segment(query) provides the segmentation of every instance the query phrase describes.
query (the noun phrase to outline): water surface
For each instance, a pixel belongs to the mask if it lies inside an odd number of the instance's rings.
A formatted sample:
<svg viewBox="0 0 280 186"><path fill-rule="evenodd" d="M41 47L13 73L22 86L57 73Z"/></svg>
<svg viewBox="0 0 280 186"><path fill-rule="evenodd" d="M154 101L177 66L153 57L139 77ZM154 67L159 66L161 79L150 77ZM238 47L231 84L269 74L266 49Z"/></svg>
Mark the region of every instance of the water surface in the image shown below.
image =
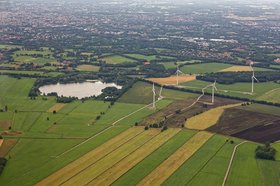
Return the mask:
<svg viewBox="0 0 280 186"><path fill-rule="evenodd" d="M79 99L92 96L98 96L102 94L102 90L107 87L115 87L121 90L122 86L119 86L114 83L106 83L99 81L85 81L87 82L79 83L59 84L60 83L50 85L46 85L39 88L40 91L43 95L44 93L46 94L50 93L55 92L60 96L73 97L78 97Z"/></svg>

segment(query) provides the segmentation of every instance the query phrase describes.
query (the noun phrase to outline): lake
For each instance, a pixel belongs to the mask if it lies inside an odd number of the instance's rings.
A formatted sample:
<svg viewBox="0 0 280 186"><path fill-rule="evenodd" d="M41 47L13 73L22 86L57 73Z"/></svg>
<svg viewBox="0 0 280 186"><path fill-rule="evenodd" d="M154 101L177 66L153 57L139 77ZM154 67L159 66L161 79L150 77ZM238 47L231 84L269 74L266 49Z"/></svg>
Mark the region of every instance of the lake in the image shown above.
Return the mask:
<svg viewBox="0 0 280 186"><path fill-rule="evenodd" d="M46 94L50 93L55 92L60 96L70 97L78 97L79 99L92 96L98 96L102 94L102 90L107 87L116 87L117 89L121 89L122 87L123 86L119 86L114 83L106 83L99 81L85 81L87 82L79 83L59 84L59 83L51 85L46 85L39 88L39 89L42 94Z"/></svg>

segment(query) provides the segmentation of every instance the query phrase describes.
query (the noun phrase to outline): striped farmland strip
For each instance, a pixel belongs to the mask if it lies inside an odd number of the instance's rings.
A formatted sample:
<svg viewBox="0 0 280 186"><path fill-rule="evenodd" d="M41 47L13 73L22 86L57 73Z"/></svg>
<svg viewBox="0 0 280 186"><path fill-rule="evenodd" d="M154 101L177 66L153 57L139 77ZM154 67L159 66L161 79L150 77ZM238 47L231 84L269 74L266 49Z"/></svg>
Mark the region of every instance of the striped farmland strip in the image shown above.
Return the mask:
<svg viewBox="0 0 280 186"><path fill-rule="evenodd" d="M153 129L154 130L149 130L142 133L137 136L115 150L101 159L95 163L88 166L68 180L61 185L85 185L89 183L92 180L121 160L130 154L150 140L152 138L156 136L159 132L159 130Z"/></svg>
<svg viewBox="0 0 280 186"><path fill-rule="evenodd" d="M83 156L69 164L63 168L49 176L44 179L37 184L38 186L45 185L59 185L66 181L87 167L87 166L96 162L117 148L141 133L141 132L145 131L140 127L134 127L127 130L110 140L93 150L89 152Z"/></svg>
<svg viewBox="0 0 280 186"><path fill-rule="evenodd" d="M89 185L110 185L122 175L129 170L134 166L145 158L154 151L171 138L181 130L182 129L177 129L173 128L163 132L138 149L133 153L125 158L121 161L103 173L91 182L90 183Z"/></svg>
<svg viewBox="0 0 280 186"><path fill-rule="evenodd" d="M145 185L154 185L152 186L160 185L170 176L186 161L205 143L214 135L212 134L207 132L201 131L203 132L200 132L195 135L189 140L171 156L161 164L147 176L141 181L137 184L140 186Z"/></svg>

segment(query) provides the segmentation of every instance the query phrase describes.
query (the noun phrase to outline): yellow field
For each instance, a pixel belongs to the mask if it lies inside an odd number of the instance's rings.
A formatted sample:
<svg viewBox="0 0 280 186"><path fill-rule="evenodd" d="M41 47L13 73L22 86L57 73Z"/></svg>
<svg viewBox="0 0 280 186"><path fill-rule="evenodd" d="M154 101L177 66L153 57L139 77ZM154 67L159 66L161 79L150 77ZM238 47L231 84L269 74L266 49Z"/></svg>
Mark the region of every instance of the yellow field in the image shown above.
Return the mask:
<svg viewBox="0 0 280 186"><path fill-rule="evenodd" d="M151 129L143 132L123 145L93 164L88 164L88 166L66 182L61 185L85 185L92 181L94 179L105 171L124 158L129 155L148 141L155 136L160 133L160 131L156 129Z"/></svg>
<svg viewBox="0 0 280 186"><path fill-rule="evenodd" d="M50 108L49 108L48 112L58 111L62 109L65 105L66 104L60 103L56 103L55 105Z"/></svg>
<svg viewBox="0 0 280 186"><path fill-rule="evenodd" d="M130 155L103 173L91 182L90 181L89 185L110 185L122 175L137 164L167 141L180 131L182 129L178 129L172 128L174 129L168 129L167 131L163 132L138 149Z"/></svg>
<svg viewBox="0 0 280 186"><path fill-rule="evenodd" d="M138 184L139 186L146 185L156 186L160 185L169 177L186 161L205 143L214 135L212 133L206 132L203 131L196 134L181 147L173 154L161 164L142 180Z"/></svg>
<svg viewBox="0 0 280 186"><path fill-rule="evenodd" d="M77 70L83 71L87 71L98 72L100 68L99 66L89 65L78 65L77 68Z"/></svg>
<svg viewBox="0 0 280 186"><path fill-rule="evenodd" d="M216 124L223 113L225 109L239 106L242 104L240 103L236 104L232 104L218 107L207 111L203 113L190 118L191 119L188 119L185 125L185 127L192 129L204 130L205 129Z"/></svg>
<svg viewBox="0 0 280 186"><path fill-rule="evenodd" d="M37 185L59 185L66 181L87 167L87 166L96 162L119 147L139 134L145 130L141 127L134 127L125 131L119 135L108 141L102 145L91 151L75 161L69 164L63 168L39 182Z"/></svg>
<svg viewBox="0 0 280 186"><path fill-rule="evenodd" d="M251 67L249 66L234 66L221 70L223 72L231 72L246 71L252 71Z"/></svg>
<svg viewBox="0 0 280 186"><path fill-rule="evenodd" d="M177 82L177 76L169 76L171 77L161 78L148 78L147 80L163 85L172 84L176 84ZM191 81L196 80L196 76L194 75L186 75L184 76L180 76L178 77L178 81L179 83Z"/></svg>

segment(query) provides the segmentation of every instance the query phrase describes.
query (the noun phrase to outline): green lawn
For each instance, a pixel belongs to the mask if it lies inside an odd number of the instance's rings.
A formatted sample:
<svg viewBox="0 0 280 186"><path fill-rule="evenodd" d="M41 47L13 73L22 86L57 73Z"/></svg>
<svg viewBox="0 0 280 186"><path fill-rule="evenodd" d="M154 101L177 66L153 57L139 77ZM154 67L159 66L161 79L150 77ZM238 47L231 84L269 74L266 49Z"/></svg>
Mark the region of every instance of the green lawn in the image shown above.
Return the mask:
<svg viewBox="0 0 280 186"><path fill-rule="evenodd" d="M115 56L110 56L102 58L99 59L103 60L108 64L116 64L127 63L131 63L135 62L134 60L127 58L126 58L122 56L114 55Z"/></svg>
<svg viewBox="0 0 280 186"><path fill-rule="evenodd" d="M143 160L125 174L118 179L117 181L112 184L121 186L126 185L135 185L140 181L161 163L171 155L181 146L196 133L193 131L185 130L183 130L180 132L175 136Z"/></svg>

